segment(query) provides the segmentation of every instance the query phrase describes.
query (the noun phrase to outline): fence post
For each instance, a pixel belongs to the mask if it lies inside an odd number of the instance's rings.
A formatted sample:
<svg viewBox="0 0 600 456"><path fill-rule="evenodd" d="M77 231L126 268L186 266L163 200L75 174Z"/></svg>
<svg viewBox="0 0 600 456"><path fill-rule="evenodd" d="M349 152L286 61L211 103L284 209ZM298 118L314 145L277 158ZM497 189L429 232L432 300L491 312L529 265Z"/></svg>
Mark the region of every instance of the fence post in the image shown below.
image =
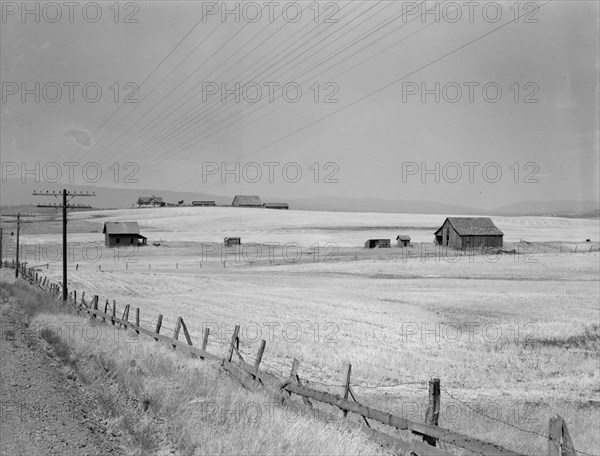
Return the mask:
<svg viewBox="0 0 600 456"><path fill-rule="evenodd" d="M561 456L561 448L562 426L562 420L557 416L555 417L551 417L549 421L548 444L548 456Z"/></svg>
<svg viewBox="0 0 600 456"><path fill-rule="evenodd" d="M235 348L237 343L239 343L238 340L239 325L237 324L236 324L233 335L232 336L231 343L229 349L228 358L227 358L229 362L231 362L233 354L234 348Z"/></svg>
<svg viewBox="0 0 600 456"><path fill-rule="evenodd" d="M207 326L205 329L201 348L203 352L205 352L207 348L208 340L210 332L210 330ZM203 360L203 357L202 358Z"/></svg>
<svg viewBox="0 0 600 456"><path fill-rule="evenodd" d="M155 330L156 335L157 334L159 334L161 328L163 316L162 314L159 314ZM158 342L158 339L154 339L157 340Z"/></svg>
<svg viewBox="0 0 600 456"><path fill-rule="evenodd" d="M558 415L562 421L562 426L563 448L563 453L567 456L577 456L577 452L576 452L571 439L570 434L567 428L566 422Z"/></svg>
<svg viewBox="0 0 600 456"><path fill-rule="evenodd" d="M178 317L175 328L173 338L176 340L178 340L179 333L181 329L181 317Z"/></svg>
<svg viewBox="0 0 600 456"><path fill-rule="evenodd" d="M104 314L106 314L108 309L109 304L109 300L107 299L105 303L104 310ZM104 316L103 315L102 321L105 322L106 320Z"/></svg>
<svg viewBox="0 0 600 456"><path fill-rule="evenodd" d="M111 319L113 327L115 325L116 311L116 300L113 300L112 313L112 317Z"/></svg>
<svg viewBox="0 0 600 456"><path fill-rule="evenodd" d="M344 386L344 392L343 397L345 401L347 401L350 387L351 369L351 364L349 363L345 365ZM343 411L343 417L346 417L348 412L345 408Z"/></svg>
<svg viewBox="0 0 600 456"><path fill-rule="evenodd" d="M436 426L439 424L440 402L440 378L432 378L429 382L429 396L427 409L425 417L425 423ZM436 446L437 440L435 437L425 435L423 438L424 442L432 446Z"/></svg>
<svg viewBox="0 0 600 456"><path fill-rule="evenodd" d="M183 319L180 316L180 321L181 327L183 331L184 335L186 339L187 344L191 346L193 345L192 342L191 338L186 325Z"/></svg>
<svg viewBox="0 0 600 456"><path fill-rule="evenodd" d="M256 376L258 373L259 367L262 360L262 359L266 345L266 341L265 340L261 340L261 341L257 355L254 366L254 375Z"/></svg>
<svg viewBox="0 0 600 456"><path fill-rule="evenodd" d="M128 324L129 310L130 306L128 303L125 307L124 312L122 317L122 321L123 319L125 323L124 324L125 329L128 329Z"/></svg>
<svg viewBox="0 0 600 456"><path fill-rule="evenodd" d="M98 306L99 296L97 295L95 295L93 299L93 301L92 306L93 310L97 311L98 310ZM93 318L96 318L96 314L93 314Z"/></svg>
<svg viewBox="0 0 600 456"><path fill-rule="evenodd" d="M140 311L139 307L137 308L136 309L135 319L136 329L136 334L139 334L139 328L138 330L140 323Z"/></svg>

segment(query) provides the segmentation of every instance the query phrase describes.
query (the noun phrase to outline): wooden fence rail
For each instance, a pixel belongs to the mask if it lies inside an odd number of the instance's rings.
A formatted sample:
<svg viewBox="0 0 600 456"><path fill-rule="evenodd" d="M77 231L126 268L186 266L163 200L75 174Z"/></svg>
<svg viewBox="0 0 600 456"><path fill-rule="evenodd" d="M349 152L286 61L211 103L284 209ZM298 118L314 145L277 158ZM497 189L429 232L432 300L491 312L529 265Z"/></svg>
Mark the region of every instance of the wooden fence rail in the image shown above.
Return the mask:
<svg viewBox="0 0 600 456"><path fill-rule="evenodd" d="M321 391L303 384L298 374L299 361L294 358L289 378L281 379L259 368L266 348L266 342L262 339L254 364L246 363L239 349L239 325L235 326L226 358L222 358L207 351L210 333L206 327L201 348L194 346L183 318L178 316L173 338L160 334L163 316L159 314L154 331L144 328L140 325L140 308L135 309L135 324L129 321L129 305L125 306L122 318L116 317L116 304L115 300L108 314L108 299L102 312L98 307L99 297L95 295L91 303L85 302L85 291L77 300L77 292L73 291L67 302L78 312L85 312L99 323L117 325L125 330L132 330L195 357L216 361L245 387L254 391L260 390L284 403L294 393L302 398L304 407L314 411L311 400L339 408L345 418L350 411L362 417L364 424L343 419L343 425L353 429L358 429L380 444L391 448L403 454L422 456L449 456L447 452L436 446L441 441L486 456L522 456L522 454L505 448L499 445L481 440L438 426L440 406L440 379L431 379L429 387L429 401L426 417L427 423L420 423L380 410L360 404L351 388L351 364L345 365L342 395ZM548 439L548 456L576 456L566 424L559 415L550 419ZM60 286L42 277L32 268L22 267L23 278L56 295L61 293ZM407 431L422 438L423 442L413 439L409 442L374 429L370 425L368 420L377 421L398 430ZM177 339L183 330L186 342ZM6 267L14 267L14 262L3 262ZM238 359L234 361L234 353Z"/></svg>

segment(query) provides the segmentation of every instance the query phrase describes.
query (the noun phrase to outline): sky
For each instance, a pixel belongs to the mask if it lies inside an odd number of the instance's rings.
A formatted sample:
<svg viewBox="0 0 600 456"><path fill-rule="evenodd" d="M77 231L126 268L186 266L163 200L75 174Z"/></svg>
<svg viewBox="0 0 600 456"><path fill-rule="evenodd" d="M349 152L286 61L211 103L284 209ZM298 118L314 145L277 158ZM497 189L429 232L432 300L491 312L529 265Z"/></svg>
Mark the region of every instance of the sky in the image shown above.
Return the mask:
<svg viewBox="0 0 600 456"><path fill-rule="evenodd" d="M282 2L270 6L262 2L82 2L71 8L62 2L38 3L2 2L0 74L2 82L1 133L2 179L19 178L51 190L78 183L109 187L188 191L225 195L258 194L273 198L342 197L426 200L482 208L503 206L521 201L599 200L599 5L597 1L493 2L353 1L339 2Z"/></svg>

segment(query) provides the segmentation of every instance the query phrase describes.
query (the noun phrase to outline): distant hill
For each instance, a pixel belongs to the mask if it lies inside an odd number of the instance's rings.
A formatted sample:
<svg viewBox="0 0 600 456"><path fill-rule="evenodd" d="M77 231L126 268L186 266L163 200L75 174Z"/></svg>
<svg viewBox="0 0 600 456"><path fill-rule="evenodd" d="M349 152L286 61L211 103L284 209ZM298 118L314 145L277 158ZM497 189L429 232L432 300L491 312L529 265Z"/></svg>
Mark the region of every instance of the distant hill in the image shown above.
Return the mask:
<svg viewBox="0 0 600 456"><path fill-rule="evenodd" d="M286 199L291 209L323 211L397 213L460 215L505 215L509 216L530 215L563 216L589 218L598 218L600 202L594 201L525 201L488 210L431 201L411 201L374 198L327 197ZM162 196L165 202L174 203L183 200L188 205L194 200L213 200L219 205L230 205L235 195L217 195L201 193L165 191L153 189L99 188L89 185L87 186L69 186L70 190L97 193L95 198L86 198L85 203L97 208L110 208L121 209L133 207L140 196ZM0 206L33 205L40 203L59 202L54 198L49 198L31 195L34 191L51 190L59 191L62 185L44 185L26 182L22 183L15 179L8 179L6 183L1 183ZM265 195L260 195L263 202L268 201L281 201L282 197Z"/></svg>

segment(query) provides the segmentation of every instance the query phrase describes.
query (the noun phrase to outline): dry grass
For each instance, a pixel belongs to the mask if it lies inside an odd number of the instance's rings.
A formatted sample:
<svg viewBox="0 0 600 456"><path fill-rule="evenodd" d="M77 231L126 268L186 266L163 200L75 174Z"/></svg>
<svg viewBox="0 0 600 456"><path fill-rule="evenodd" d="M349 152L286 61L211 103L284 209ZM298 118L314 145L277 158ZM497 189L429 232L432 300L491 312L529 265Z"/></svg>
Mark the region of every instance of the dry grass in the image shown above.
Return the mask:
<svg viewBox="0 0 600 456"><path fill-rule="evenodd" d="M331 425L326 425L294 409L277 405L264 395L246 391L215 364L186 357L143 337L133 339L130 335L105 325L93 324L94 330L87 319L66 314L39 314L32 322L40 327L49 327L69 346L72 356L80 359L92 357L99 367L114 375L123 389L134 396L148 412L134 420L110 404L112 398L101 395L101 401L116 415L120 416L121 425L127 428L141 454L152 454L161 445L153 434L156 430L151 416L159 416L167 425L169 438L183 454L239 454L290 455L320 454L386 454L380 447L369 441L359 432L350 433ZM82 328L73 333L68 327Z"/></svg>

